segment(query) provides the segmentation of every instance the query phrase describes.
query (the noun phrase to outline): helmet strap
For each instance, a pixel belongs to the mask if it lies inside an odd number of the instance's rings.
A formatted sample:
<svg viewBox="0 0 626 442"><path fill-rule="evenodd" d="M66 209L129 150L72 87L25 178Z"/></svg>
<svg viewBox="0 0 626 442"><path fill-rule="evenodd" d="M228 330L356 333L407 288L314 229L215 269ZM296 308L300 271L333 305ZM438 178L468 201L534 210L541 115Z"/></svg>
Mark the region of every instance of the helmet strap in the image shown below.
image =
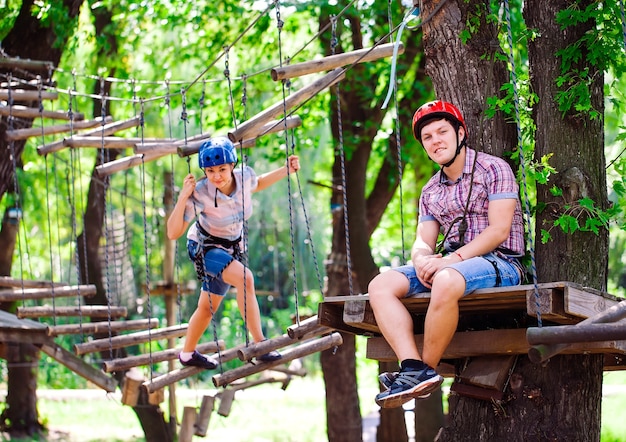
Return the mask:
<svg viewBox="0 0 626 442"><path fill-rule="evenodd" d="M442 166L441 165L442 169L446 167L450 167L454 162L460 153L462 148L467 145L466 144L466 140L467 140L466 134L461 142L459 142L459 138L458 131L459 127L457 127L456 130L456 142L457 146L455 154L453 158Z"/></svg>

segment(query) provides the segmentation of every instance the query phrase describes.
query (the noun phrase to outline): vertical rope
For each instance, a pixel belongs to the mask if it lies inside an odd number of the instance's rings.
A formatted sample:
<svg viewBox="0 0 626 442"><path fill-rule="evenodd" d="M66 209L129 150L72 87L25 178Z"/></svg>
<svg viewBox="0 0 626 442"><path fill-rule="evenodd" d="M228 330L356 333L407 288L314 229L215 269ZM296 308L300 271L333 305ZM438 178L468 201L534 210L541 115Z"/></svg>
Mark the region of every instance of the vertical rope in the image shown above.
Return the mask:
<svg viewBox="0 0 626 442"><path fill-rule="evenodd" d="M394 69L394 73L391 77L394 98L395 112L395 130L396 138L397 160L398 181L400 206L400 219L404 220L403 199L403 187L402 182L403 174L402 147L400 121L397 85L397 80ZM401 253L403 265L406 261L405 232L403 222L400 223L401 233ZM393 30L392 8L392 0L388 0L388 25L390 30ZM398 36L398 41L400 41L400 30ZM395 46L393 51L396 51Z"/></svg>
<svg viewBox="0 0 626 442"><path fill-rule="evenodd" d="M55 311L56 307L56 300L54 284L54 260L52 250L52 242L50 213L49 210L46 218L48 231L48 244L50 259L51 288L53 315L53 325L56 325L56 315ZM41 137L44 141L44 127L42 91L42 78L38 75L38 87L39 109L39 114L41 122ZM50 208L50 191L49 180L50 182L48 167L47 154L44 158L45 177L46 185L46 206Z"/></svg>
<svg viewBox="0 0 626 442"><path fill-rule="evenodd" d="M342 116L341 105L341 91L338 82L335 87L336 97L338 131L340 155L341 182L343 217L345 234L346 256L346 262L348 274L349 293L351 296L354 292L353 287L353 281L351 255L350 239L348 217L347 184L346 171ZM331 47L331 52L334 56L338 42L336 34L336 16L331 17L332 26Z"/></svg>
<svg viewBox="0 0 626 442"><path fill-rule="evenodd" d="M507 26L507 35L509 47L508 57L511 68L511 81L513 86L515 114L516 118L516 127L519 155L521 167L526 221L528 228L528 241L531 258L531 268L534 288L536 312L539 327L542 327L542 320L540 299L540 295L538 287L536 262L534 246L534 230L532 224L532 219L530 209L529 195L527 186L526 170L523 149L523 143L521 131L521 124L519 100L516 71L513 50L513 44L509 4L508 0L504 0Z"/></svg>

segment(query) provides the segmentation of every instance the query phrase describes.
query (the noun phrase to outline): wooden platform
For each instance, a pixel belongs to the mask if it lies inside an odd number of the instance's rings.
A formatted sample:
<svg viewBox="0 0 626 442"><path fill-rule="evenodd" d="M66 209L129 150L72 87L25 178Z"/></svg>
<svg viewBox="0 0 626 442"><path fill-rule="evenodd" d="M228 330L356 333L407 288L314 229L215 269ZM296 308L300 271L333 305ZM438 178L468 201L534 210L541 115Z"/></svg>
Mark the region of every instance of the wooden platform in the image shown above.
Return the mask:
<svg viewBox="0 0 626 442"><path fill-rule="evenodd" d="M44 324L28 319L19 319L13 314L0 310L0 342L15 342L35 344L53 344L53 339L48 334L48 326Z"/></svg>
<svg viewBox="0 0 626 442"><path fill-rule="evenodd" d="M524 316L533 321L539 311L544 324L552 325L565 324L576 324L619 303L623 299L569 282L540 283L536 290L534 285L523 285L501 288L480 289L466 296L459 302L461 318L469 315ZM327 297L318 307L318 322L322 325L347 332L368 336L367 358L386 361L396 360L396 356L380 334L367 294L347 296ZM442 359L454 359L473 356L522 354L527 353L530 347L526 339L526 329L522 326L516 329L480 329L473 326L470 332L459 328ZM626 340L579 344L572 346L567 353L603 353L617 355L626 355ZM423 325L423 319L429 304L430 292L402 300L412 315L418 329ZM424 336L416 332L415 338L419 349Z"/></svg>

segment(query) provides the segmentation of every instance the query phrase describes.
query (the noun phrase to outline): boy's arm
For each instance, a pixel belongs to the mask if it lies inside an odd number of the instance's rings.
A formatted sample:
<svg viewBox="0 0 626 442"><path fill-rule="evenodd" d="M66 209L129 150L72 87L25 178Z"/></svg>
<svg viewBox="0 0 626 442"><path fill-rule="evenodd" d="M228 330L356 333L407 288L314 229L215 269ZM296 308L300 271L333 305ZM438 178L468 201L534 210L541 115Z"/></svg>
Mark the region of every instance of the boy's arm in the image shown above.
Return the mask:
<svg viewBox="0 0 626 442"><path fill-rule="evenodd" d="M256 188L254 192L260 191L265 189L277 182L281 179L287 177L288 175L297 171L300 169L299 156L293 155L288 158L288 168L284 166L276 169L272 171L258 176L258 183Z"/></svg>

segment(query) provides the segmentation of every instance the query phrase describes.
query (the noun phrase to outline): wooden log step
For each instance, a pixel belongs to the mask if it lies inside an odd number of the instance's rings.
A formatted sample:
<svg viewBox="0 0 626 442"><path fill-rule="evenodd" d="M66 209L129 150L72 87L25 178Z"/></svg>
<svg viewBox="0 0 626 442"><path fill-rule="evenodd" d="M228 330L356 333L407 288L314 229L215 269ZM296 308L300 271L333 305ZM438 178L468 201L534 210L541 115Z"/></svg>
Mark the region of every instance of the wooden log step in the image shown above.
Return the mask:
<svg viewBox="0 0 626 442"><path fill-rule="evenodd" d="M109 136L80 136L80 135L64 139L63 142L66 147L78 148L85 147L94 147L112 149L135 148L135 146L144 142L161 142L159 143L176 141L173 139L143 138L134 137L128 138Z"/></svg>
<svg viewBox="0 0 626 442"><path fill-rule="evenodd" d="M84 120L84 114L76 112L75 111L71 117L68 112L62 111L41 110L38 108L32 108L21 105L7 106L0 105L0 116L11 116L21 118L35 119L40 117L52 119L65 120L70 120L72 119L77 121Z"/></svg>
<svg viewBox="0 0 626 442"><path fill-rule="evenodd" d="M139 126L141 118L137 116L122 121L110 123L92 130L82 133L81 136L109 136L117 132L127 129ZM38 146L37 150L40 155L44 155L61 150L66 147L63 140L62 140Z"/></svg>
<svg viewBox="0 0 626 442"><path fill-rule="evenodd" d="M594 323L583 325L540 327L535 327L527 329L527 340L531 345L546 344L564 344L616 340L626 340L626 320L610 323Z"/></svg>
<svg viewBox="0 0 626 442"><path fill-rule="evenodd" d="M98 176L102 178L117 172L124 171L136 166L139 166L148 162L153 161L168 155L169 154L157 152L153 153L138 154L112 161L96 167L96 172Z"/></svg>
<svg viewBox="0 0 626 442"><path fill-rule="evenodd" d="M271 77L275 81L297 77L305 75L330 70L342 66L372 61L393 55L394 42L377 46L329 56L316 60L312 60L271 69ZM404 45L400 43L398 49L398 54L404 54Z"/></svg>
<svg viewBox="0 0 626 442"><path fill-rule="evenodd" d="M78 121L71 123L59 125L47 126L13 130L5 132L8 140L21 140L33 137L47 136L67 132L74 130L78 130L92 128L96 126L101 126L103 122L102 118L98 117L96 119L87 121ZM107 116L104 120L105 124L111 123L113 120L111 116Z"/></svg>
<svg viewBox="0 0 626 442"><path fill-rule="evenodd" d="M490 329L492 330L457 332L454 336L450 344L444 353L442 359L459 359L469 357L492 355L517 355L527 354L531 347L526 338L526 329ZM562 353L566 354L603 353L626 354L626 340L610 341L574 344ZM382 361L397 361L397 357L385 339L381 337L372 337L367 339L366 358ZM423 335L415 335L414 338L419 350L423 348Z"/></svg>
<svg viewBox="0 0 626 442"><path fill-rule="evenodd" d="M135 153L161 152L165 153L176 154L178 148L190 145L195 145L199 147L203 142L212 137L212 133L201 133L193 136L167 143L151 143L147 145L135 145Z"/></svg>
<svg viewBox="0 0 626 442"><path fill-rule="evenodd" d="M40 288L20 289L0 290L0 302L6 302L19 301L27 299L42 299L54 297L86 296L89 297L96 294L96 287L93 285L80 285L78 286L71 286L52 288Z"/></svg>
<svg viewBox="0 0 626 442"><path fill-rule="evenodd" d="M7 276L0 276L0 287L27 288L61 287L71 285L68 283L62 282L58 282L39 280L27 280L14 278Z"/></svg>
<svg viewBox="0 0 626 442"><path fill-rule="evenodd" d="M9 98L15 101L39 101L40 99L45 100L58 100L58 92L43 91L39 92L38 90L10 89L0 89L0 100L9 100Z"/></svg>
<svg viewBox="0 0 626 442"><path fill-rule="evenodd" d="M43 306L23 307L17 307L17 316L21 318L60 317L77 317L102 318L119 318L127 316L127 308L119 306L84 305L80 306L61 306L55 307L47 305Z"/></svg>
<svg viewBox="0 0 626 442"><path fill-rule="evenodd" d="M259 130L259 135L254 138L249 138L239 142L240 141L235 142L235 148L248 148L256 145L256 138L265 135L279 132L286 129L288 130L297 127L301 126L302 122L301 118L297 115L287 116L287 119L282 118L276 121L271 121L263 125ZM197 143L190 143L186 145L181 145L177 150L178 155L182 157L188 156L197 153L200 147L204 141Z"/></svg>
<svg viewBox="0 0 626 442"><path fill-rule="evenodd" d="M175 338L185 336L188 325L182 324L154 330L150 330L107 338L93 340L89 342L74 345L74 352L78 355L120 348L144 343L156 340Z"/></svg>
<svg viewBox="0 0 626 442"><path fill-rule="evenodd" d="M342 336L338 333L334 332L327 336L320 338L316 338L305 342L282 353L282 358L278 360L270 362L258 362L254 364L248 363L241 367L213 376L212 381L216 387L227 385L238 379L266 370L285 363L297 358L303 357L307 355L323 351L331 347L339 346L343 343Z"/></svg>
<svg viewBox="0 0 626 442"><path fill-rule="evenodd" d="M0 57L0 67L2 70L15 69L20 69L28 71L41 71L41 72L54 70L55 66L52 62L18 58L6 57Z"/></svg>
<svg viewBox="0 0 626 442"><path fill-rule="evenodd" d="M183 348L176 348L174 349L169 349L148 354L137 355L105 361L102 364L103 370L108 373L112 372L121 371L134 367L142 366L176 359ZM210 342L199 344L196 349L201 353L213 353L218 351L218 345L220 351L224 350L224 340L219 340L217 346L215 342Z"/></svg>
<svg viewBox="0 0 626 442"><path fill-rule="evenodd" d="M40 350L71 370L89 381L108 392L112 392L116 391L117 381L111 377L106 375L101 371L92 367L81 359L72 354L56 344L43 344Z"/></svg>
<svg viewBox="0 0 626 442"><path fill-rule="evenodd" d="M195 431L195 424L198 417L197 413L197 409L195 407L185 406L183 409L183 413L182 420L180 425L181 427L178 439L179 442L192 442Z"/></svg>
<svg viewBox="0 0 626 442"><path fill-rule="evenodd" d="M260 129L268 122L302 104L323 90L331 87L338 82L345 78L345 70L342 68L337 68L313 83L293 93L283 100L273 105L269 108L261 112L242 124L236 129L228 133L228 137L234 142L251 138L255 138L261 135Z"/></svg>
<svg viewBox="0 0 626 442"><path fill-rule="evenodd" d="M306 337L310 337L323 334L328 333L333 330L332 328L320 325L318 321L318 317L319 316L315 315L303 321L298 325L296 324L292 325L287 328L287 333L289 337L295 340L299 340Z"/></svg>
<svg viewBox="0 0 626 442"><path fill-rule="evenodd" d="M50 336L55 336L71 334L93 334L109 332L116 333L123 331L143 330L156 328L159 324L158 318L152 318L150 319L127 320L119 321L108 321L88 322L80 324L66 324L51 326L47 329Z"/></svg>
<svg viewBox="0 0 626 442"><path fill-rule="evenodd" d="M194 435L202 437L206 436L211 414L212 414L214 408L215 396L205 395L202 400L200 408L194 426L195 430Z"/></svg>
<svg viewBox="0 0 626 442"><path fill-rule="evenodd" d="M144 382L143 386L149 394L164 387L187 378L196 374L204 370L203 368L197 367L183 367L171 371L160 376L155 377L148 381ZM228 361L236 359L238 356L238 350L243 346L237 346L230 349L228 349L218 355L213 354L213 357L219 358L220 363L228 362Z"/></svg>

